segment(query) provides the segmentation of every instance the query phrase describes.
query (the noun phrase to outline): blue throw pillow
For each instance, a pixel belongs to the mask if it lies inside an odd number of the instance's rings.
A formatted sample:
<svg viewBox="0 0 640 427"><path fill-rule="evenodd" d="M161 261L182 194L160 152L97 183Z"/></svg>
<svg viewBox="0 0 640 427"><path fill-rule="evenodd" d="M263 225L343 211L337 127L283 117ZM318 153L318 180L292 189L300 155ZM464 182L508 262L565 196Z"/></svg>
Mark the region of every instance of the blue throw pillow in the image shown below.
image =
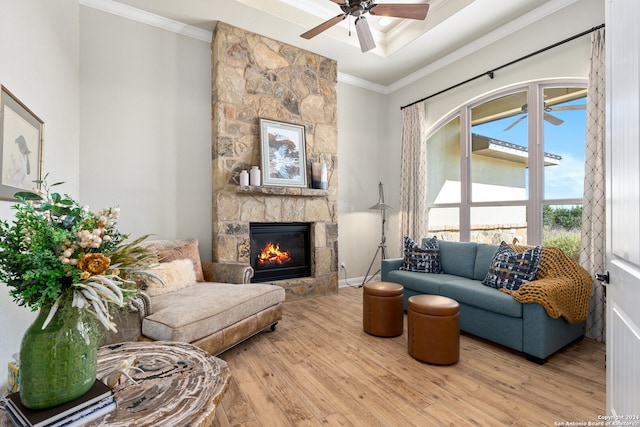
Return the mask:
<svg viewBox="0 0 640 427"><path fill-rule="evenodd" d="M482 283L485 285L496 288L505 288L511 290L517 290L525 283L535 280L539 269L543 249L539 246L534 247L519 253L509 246L503 241L494 254L489 271Z"/></svg>
<svg viewBox="0 0 640 427"><path fill-rule="evenodd" d="M438 241L435 236L431 239L424 239L422 248L414 241L410 237L405 237L404 242L404 255L403 264L399 270L428 273L442 273Z"/></svg>

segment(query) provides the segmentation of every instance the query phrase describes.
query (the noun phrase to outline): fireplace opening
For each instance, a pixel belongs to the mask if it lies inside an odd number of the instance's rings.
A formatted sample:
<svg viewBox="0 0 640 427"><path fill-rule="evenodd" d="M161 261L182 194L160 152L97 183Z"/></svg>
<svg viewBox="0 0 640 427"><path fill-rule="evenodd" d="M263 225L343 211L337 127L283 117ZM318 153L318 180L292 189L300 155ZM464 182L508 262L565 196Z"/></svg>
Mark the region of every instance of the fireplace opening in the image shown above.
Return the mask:
<svg viewBox="0 0 640 427"><path fill-rule="evenodd" d="M306 277L311 275L310 260L310 223L250 223L250 247L251 265L254 270L254 276L251 281L255 283L278 280Z"/></svg>

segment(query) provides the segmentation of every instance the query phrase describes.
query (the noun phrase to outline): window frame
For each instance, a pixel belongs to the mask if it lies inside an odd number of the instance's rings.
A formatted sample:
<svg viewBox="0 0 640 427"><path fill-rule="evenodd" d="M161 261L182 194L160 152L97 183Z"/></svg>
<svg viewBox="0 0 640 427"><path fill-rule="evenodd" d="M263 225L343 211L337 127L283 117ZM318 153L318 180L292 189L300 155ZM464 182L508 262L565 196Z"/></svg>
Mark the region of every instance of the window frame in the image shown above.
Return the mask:
<svg viewBox="0 0 640 427"><path fill-rule="evenodd" d="M426 142L444 126L459 116L460 120L460 160L461 198L459 203L429 203L426 208L459 208L459 231L460 241L470 241L471 233L471 209L478 207L507 206L525 206L527 210L527 242L531 245L542 245L543 231L542 209L544 205L583 205L583 198L546 199L544 195L544 126L543 109L544 101L543 94L545 89L556 87L573 87L586 88L588 83L585 78L566 78L537 80L510 86L487 93L468 102L451 111L436 122L427 133ZM473 108L489 101L523 91L527 92L528 116L529 178L528 185L528 200L506 200L494 202L473 202L471 191L472 187L471 164L471 112Z"/></svg>

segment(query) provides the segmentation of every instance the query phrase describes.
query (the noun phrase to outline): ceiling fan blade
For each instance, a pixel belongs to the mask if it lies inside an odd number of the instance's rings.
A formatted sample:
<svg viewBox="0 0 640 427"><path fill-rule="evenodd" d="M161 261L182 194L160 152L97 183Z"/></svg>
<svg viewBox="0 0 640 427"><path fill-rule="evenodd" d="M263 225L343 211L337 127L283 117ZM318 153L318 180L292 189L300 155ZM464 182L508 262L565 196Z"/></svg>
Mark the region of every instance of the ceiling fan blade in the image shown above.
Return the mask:
<svg viewBox="0 0 640 427"><path fill-rule="evenodd" d="M549 107L549 110L552 111L574 110L582 110L586 109L586 105L571 105L567 106Z"/></svg>
<svg viewBox="0 0 640 427"><path fill-rule="evenodd" d="M375 42L367 22L364 16L361 16L356 19L355 24L356 29L361 48L361 51L364 53L376 47Z"/></svg>
<svg viewBox="0 0 640 427"><path fill-rule="evenodd" d="M335 25L345 19L347 15L343 13L343 14L338 15L331 19L309 30L301 35L302 38L309 39L317 35Z"/></svg>
<svg viewBox="0 0 640 427"><path fill-rule="evenodd" d="M505 127L504 131L508 131L509 130L515 126L527 117L528 116L524 115L522 116L516 120L506 128Z"/></svg>
<svg viewBox="0 0 640 427"><path fill-rule="evenodd" d="M421 20L425 19L429 8L429 4L373 4L369 10L372 15L384 16L402 18Z"/></svg>
<svg viewBox="0 0 640 427"><path fill-rule="evenodd" d="M565 122L559 118L547 113L544 113L544 120L545 120L552 124L556 126L561 124Z"/></svg>

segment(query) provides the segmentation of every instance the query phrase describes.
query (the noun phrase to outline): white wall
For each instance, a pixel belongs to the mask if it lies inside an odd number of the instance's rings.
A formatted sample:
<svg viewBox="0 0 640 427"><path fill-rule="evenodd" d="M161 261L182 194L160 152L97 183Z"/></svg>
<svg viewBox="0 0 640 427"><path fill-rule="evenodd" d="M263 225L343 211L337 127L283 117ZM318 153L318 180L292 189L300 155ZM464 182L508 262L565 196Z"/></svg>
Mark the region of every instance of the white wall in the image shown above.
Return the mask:
<svg viewBox="0 0 640 427"><path fill-rule="evenodd" d="M381 223L380 212L368 209L378 201L378 185L381 179L381 169L388 166L377 148L385 143L386 128L385 105L386 99L384 95L339 82L337 89L338 101L338 171L339 175L338 216L339 237L338 242L339 265L344 261L348 278L355 278L364 276L370 264L380 240L381 232ZM339 276L342 281L346 278L342 269ZM372 268L374 273L379 266L379 261Z"/></svg>
<svg viewBox="0 0 640 427"><path fill-rule="evenodd" d="M387 101L387 137L380 149L380 157L384 162L380 167L382 179L389 183L389 204L397 207L400 184L400 155L402 126L401 117L401 107L521 57L596 26L604 23L604 2L600 0L579 0L570 6L476 52L430 74L390 94ZM484 77L428 100L426 105L427 127L431 130L448 113L471 100L498 89L526 81L549 78L586 78L588 74L590 45L589 35L570 42L496 72L493 79ZM389 243L392 256L400 256L400 237L397 210L391 216Z"/></svg>
<svg viewBox="0 0 640 427"><path fill-rule="evenodd" d="M4 85L20 100L45 122L43 153L44 172L50 172L54 181L64 181L68 183L59 189L73 195L78 195L79 133L79 57L78 53L79 9L77 0L44 1L40 0L0 0L0 84ZM13 353L18 353L22 335L36 315L27 309L13 304L5 284L0 284L0 391L4 390L7 382L6 365ZM0 201L0 219L9 220L13 218L13 212L10 208L12 202Z"/></svg>
<svg viewBox="0 0 640 427"><path fill-rule="evenodd" d="M120 230L136 236L151 233L154 239L198 237L202 260L211 261L211 74L210 43L144 24L91 8L82 6L80 10L81 108L80 132L82 143L80 151L81 200L95 209L117 204L121 207Z"/></svg>

